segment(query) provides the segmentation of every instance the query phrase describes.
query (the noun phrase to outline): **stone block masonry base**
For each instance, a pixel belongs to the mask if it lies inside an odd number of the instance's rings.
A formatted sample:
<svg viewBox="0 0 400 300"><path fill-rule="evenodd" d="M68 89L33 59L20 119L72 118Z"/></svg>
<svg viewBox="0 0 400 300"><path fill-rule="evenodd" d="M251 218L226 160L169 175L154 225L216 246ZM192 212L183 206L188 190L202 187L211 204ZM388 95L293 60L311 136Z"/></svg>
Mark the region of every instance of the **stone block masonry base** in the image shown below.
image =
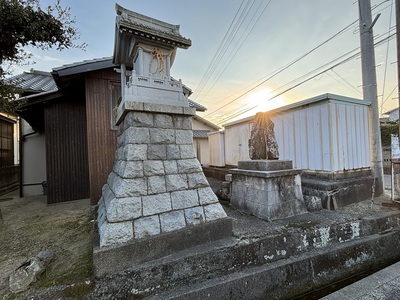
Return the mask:
<svg viewBox="0 0 400 300"><path fill-rule="evenodd" d="M232 206L243 212L254 215L265 220L272 220L286 218L307 212L302 193L300 173L303 171L296 169L279 169L283 167L291 168L291 161L256 161L246 161L240 162L239 166L245 167L248 169L233 169L229 171L232 173L232 179L231 202ZM272 167L272 171L263 169Z"/></svg>
<svg viewBox="0 0 400 300"><path fill-rule="evenodd" d="M143 108L127 112L123 121L119 125L119 135L114 166L103 189L102 196L99 202L98 219L99 249L112 248L125 246L130 243L137 245L145 243L156 244L161 248L172 250L171 242L181 243L175 236L179 236L190 244L211 241L232 235L232 224L211 188L195 155L193 144L192 121L193 110L170 106L163 112L163 106L159 104L157 112L147 111L145 105L130 105ZM146 251L134 252L135 256L142 255L142 259L137 257L135 261L141 261L145 258L156 257L165 251L149 251L152 247L145 247ZM190 236L192 232L196 232L195 236Z"/></svg>

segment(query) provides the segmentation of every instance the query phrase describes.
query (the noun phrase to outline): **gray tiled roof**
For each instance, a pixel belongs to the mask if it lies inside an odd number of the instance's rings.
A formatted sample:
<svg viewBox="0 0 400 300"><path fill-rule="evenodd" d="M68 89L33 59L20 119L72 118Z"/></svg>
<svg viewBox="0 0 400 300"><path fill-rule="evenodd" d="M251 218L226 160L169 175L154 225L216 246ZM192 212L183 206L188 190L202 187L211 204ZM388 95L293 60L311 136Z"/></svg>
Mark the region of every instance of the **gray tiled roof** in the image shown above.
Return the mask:
<svg viewBox="0 0 400 300"><path fill-rule="evenodd" d="M39 92L56 91L57 87L53 75L57 78L65 76L83 73L106 68L117 67L112 62L112 57L104 57L90 60L86 60L69 64L54 68L52 73L34 70L27 72L23 72L23 73L7 79L8 82L15 84L26 92ZM206 107L189 99L189 106L194 108L198 111L206 111ZM191 90L185 86L186 93L190 94Z"/></svg>
<svg viewBox="0 0 400 300"><path fill-rule="evenodd" d="M28 72L23 72L22 74L16 75L7 79L6 82L14 85L22 89L26 92L38 92L36 93L43 92L52 91L57 89L55 82L53 78L49 72L39 71L32 69Z"/></svg>
<svg viewBox="0 0 400 300"><path fill-rule="evenodd" d="M65 76L83 73L98 70L107 68L116 67L112 62L112 57L104 57L102 58L98 58L89 60L85 60L68 64L63 65L59 67L53 68L52 74L59 76Z"/></svg>
<svg viewBox="0 0 400 300"><path fill-rule="evenodd" d="M205 107L202 105L189 99L189 106L192 107L196 108L196 111L205 111L207 110L206 107Z"/></svg>
<svg viewBox="0 0 400 300"><path fill-rule="evenodd" d="M208 133L210 132L210 130L193 130L193 138L208 138L207 132Z"/></svg>

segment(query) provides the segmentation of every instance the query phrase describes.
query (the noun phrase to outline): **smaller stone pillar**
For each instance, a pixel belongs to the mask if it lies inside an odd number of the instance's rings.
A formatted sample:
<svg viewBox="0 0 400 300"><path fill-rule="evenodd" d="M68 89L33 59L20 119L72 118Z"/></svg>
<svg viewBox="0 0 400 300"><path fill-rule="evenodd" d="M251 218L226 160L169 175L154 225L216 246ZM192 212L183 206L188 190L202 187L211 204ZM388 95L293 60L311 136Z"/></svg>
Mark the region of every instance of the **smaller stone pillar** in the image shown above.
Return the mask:
<svg viewBox="0 0 400 300"><path fill-rule="evenodd" d="M267 221L289 217L307 212L302 193L300 175L302 170L292 168L292 161L286 160L250 160L248 161L239 161L237 169L230 170L232 177L231 203L233 207L246 213L251 214Z"/></svg>

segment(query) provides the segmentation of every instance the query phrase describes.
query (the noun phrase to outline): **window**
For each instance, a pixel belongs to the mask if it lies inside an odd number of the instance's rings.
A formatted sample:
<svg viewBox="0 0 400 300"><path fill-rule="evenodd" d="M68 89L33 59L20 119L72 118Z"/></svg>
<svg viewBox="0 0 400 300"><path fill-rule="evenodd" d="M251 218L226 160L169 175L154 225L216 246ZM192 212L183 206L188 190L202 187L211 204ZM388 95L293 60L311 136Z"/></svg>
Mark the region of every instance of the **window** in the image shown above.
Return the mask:
<svg viewBox="0 0 400 300"><path fill-rule="evenodd" d="M13 166L14 164L14 156L13 133L13 123L0 119L0 168L3 167Z"/></svg>
<svg viewBox="0 0 400 300"><path fill-rule="evenodd" d="M119 105L121 101L121 87L120 83L114 82L110 82L110 91L111 98L110 102L111 108L111 129L117 130L118 128L115 123L116 123L117 110Z"/></svg>

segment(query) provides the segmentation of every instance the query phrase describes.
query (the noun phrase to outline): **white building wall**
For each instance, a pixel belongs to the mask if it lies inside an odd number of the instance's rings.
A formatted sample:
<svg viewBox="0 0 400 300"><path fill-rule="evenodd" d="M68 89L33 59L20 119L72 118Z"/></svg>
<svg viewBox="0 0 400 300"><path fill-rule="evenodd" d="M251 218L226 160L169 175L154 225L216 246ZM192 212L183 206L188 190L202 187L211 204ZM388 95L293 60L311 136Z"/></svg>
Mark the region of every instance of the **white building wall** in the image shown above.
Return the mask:
<svg viewBox="0 0 400 300"><path fill-rule="evenodd" d="M249 153L248 140L250 139L251 123L246 122L244 123L238 124L234 126L230 126L225 128L225 161L226 165L237 165L238 160L250 160Z"/></svg>
<svg viewBox="0 0 400 300"><path fill-rule="evenodd" d="M192 126L193 130L208 130L215 131L216 129L209 126L208 125L201 122L195 119L195 116L192 120Z"/></svg>
<svg viewBox="0 0 400 300"><path fill-rule="evenodd" d="M222 132L216 131L218 132L214 132L208 133L209 149L209 155L210 165L213 166L220 167L224 167L225 165L225 145L224 132Z"/></svg>
<svg viewBox="0 0 400 300"><path fill-rule="evenodd" d="M196 157L203 166L207 166L210 164L209 147L209 143L208 139L200 138L195 138L194 141L194 145L196 156Z"/></svg>
<svg viewBox="0 0 400 300"><path fill-rule="evenodd" d="M327 172L336 172L370 167L369 131L368 126L368 105L343 101L327 100L312 103L287 110L279 111L270 116L275 126L275 134L279 148L279 158L292 160L295 168ZM248 145L253 119L249 118L245 121L226 126L225 133L225 148L226 164L236 165L239 160L250 160Z"/></svg>
<svg viewBox="0 0 400 300"><path fill-rule="evenodd" d="M368 106L330 101L313 105L306 108L285 112L279 115L271 117L275 125L275 132L278 144L281 159L291 159L296 168L333 172L369 167L368 116Z"/></svg>
<svg viewBox="0 0 400 300"><path fill-rule="evenodd" d="M209 142L207 138L194 138L194 143L193 144L197 159L198 159L203 166L209 166L210 164ZM214 131L217 129L197 120L195 116L192 120L192 129L195 130L203 130Z"/></svg>
<svg viewBox="0 0 400 300"><path fill-rule="evenodd" d="M23 196L42 195L43 193L43 189L41 183L46 180L46 169L45 146L45 134L36 133L26 137L24 141L21 141L23 149L22 153L23 155L22 159L23 163L23 175L22 179L23 189ZM23 119L21 123L22 129L22 136L33 132L32 128Z"/></svg>

